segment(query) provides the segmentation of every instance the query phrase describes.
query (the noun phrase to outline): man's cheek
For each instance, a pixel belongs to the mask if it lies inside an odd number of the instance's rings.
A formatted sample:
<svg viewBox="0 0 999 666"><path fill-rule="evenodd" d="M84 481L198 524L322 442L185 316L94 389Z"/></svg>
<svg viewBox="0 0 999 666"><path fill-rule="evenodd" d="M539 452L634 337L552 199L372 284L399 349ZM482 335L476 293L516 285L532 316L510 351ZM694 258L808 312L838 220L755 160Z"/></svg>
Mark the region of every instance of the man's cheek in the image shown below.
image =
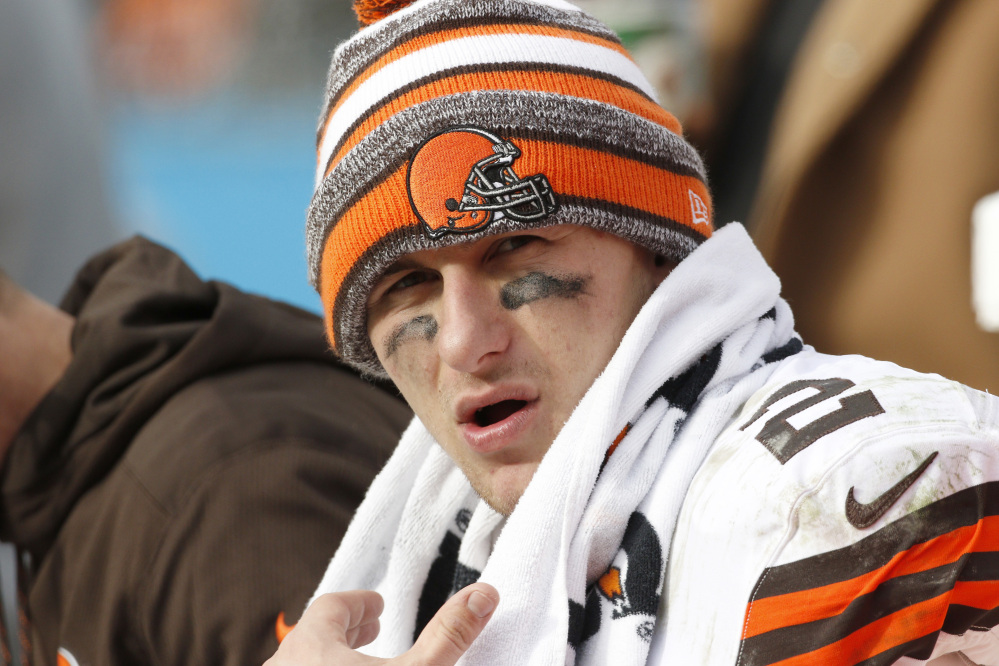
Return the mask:
<svg viewBox="0 0 999 666"><path fill-rule="evenodd" d="M429 396L436 396L438 392L433 385L435 375L432 349L434 345L426 341L413 341L402 347L390 357L386 357L383 361L384 368L409 404L415 409L417 404L426 401Z"/></svg>

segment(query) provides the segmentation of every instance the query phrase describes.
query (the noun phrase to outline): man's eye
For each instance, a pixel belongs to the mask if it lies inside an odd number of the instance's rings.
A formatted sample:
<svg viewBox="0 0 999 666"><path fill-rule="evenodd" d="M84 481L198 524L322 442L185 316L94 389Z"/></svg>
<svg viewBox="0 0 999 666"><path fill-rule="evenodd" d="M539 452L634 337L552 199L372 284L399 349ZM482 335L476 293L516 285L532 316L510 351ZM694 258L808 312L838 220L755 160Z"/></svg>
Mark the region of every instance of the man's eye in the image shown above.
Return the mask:
<svg viewBox="0 0 999 666"><path fill-rule="evenodd" d="M420 284L428 280L427 274L423 272L416 271L407 273L395 281L385 292L393 292L403 290Z"/></svg>
<svg viewBox="0 0 999 666"><path fill-rule="evenodd" d="M502 239L495 249L495 253L499 254L512 251L539 239L539 237L530 235L519 235L515 236L512 236Z"/></svg>

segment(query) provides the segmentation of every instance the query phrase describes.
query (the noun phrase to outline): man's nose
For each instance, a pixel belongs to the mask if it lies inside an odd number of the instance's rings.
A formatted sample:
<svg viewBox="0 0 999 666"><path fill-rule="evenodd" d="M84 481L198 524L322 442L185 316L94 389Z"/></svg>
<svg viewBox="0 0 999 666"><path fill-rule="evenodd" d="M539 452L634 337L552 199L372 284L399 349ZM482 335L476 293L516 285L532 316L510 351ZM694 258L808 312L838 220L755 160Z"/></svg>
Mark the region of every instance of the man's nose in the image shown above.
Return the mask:
<svg viewBox="0 0 999 666"><path fill-rule="evenodd" d="M458 371L472 374L488 370L507 350L511 342L511 326L510 315L500 304L498 289L491 282L464 270L457 270L444 276L444 283L441 300L442 307L437 340L439 356L445 364Z"/></svg>

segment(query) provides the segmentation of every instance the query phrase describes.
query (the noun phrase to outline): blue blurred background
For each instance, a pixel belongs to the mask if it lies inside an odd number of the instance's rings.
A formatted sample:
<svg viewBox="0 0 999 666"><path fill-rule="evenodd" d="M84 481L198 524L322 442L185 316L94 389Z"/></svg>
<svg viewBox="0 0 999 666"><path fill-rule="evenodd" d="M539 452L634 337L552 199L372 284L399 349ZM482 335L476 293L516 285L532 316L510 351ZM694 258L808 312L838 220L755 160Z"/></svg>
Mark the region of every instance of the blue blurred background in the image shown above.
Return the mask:
<svg viewBox="0 0 999 666"><path fill-rule="evenodd" d="M177 251L203 277L217 279L318 312L319 298L307 283L304 250L304 221L313 186L315 130L331 50L358 27L348 0L0 0L0 267L41 297L56 304L84 260L117 241L139 232ZM673 110L681 115L695 53L683 39L689 16L687 0L582 0L580 4L614 25Z"/></svg>
<svg viewBox="0 0 999 666"><path fill-rule="evenodd" d="M349 1L297 0L0 0L0 267L44 299L57 303L81 264L93 254L137 232L175 249L201 276L220 280L318 312L319 299L307 282L304 254L304 221L313 183L315 129L330 51L357 26Z"/></svg>
<svg viewBox="0 0 999 666"><path fill-rule="evenodd" d="M147 235L177 250L203 276L222 279L254 292L281 299L318 312L319 298L307 283L304 253L304 215L312 192L314 136L317 103L311 96L287 96L279 102L251 100L229 93L206 100L194 108L150 110L124 104L114 110L110 141L111 189L118 216L133 231Z"/></svg>
<svg viewBox="0 0 999 666"><path fill-rule="evenodd" d="M91 22L107 117L109 191L117 218L127 233L139 232L174 248L204 277L221 279L246 289L319 312L319 298L307 283L304 250L304 217L312 192L316 122L331 49L357 27L349 3L318 0L125 0L105 0L92 6Z"/></svg>

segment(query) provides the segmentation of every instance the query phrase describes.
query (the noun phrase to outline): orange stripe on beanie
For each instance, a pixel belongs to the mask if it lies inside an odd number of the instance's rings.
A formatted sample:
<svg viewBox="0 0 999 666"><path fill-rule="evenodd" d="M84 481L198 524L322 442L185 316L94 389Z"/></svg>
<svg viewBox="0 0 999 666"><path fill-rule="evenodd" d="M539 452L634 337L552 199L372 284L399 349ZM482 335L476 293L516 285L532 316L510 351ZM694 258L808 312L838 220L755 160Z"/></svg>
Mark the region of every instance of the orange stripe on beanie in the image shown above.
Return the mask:
<svg viewBox="0 0 999 666"><path fill-rule="evenodd" d="M682 137L677 120L654 102L654 91L610 29L564 0L418 0L414 2L364 1L354 6L365 28L334 52L318 133L316 189L308 212L307 249L311 280L322 297L330 341L343 360L372 375L385 375L367 336L366 309L369 290L389 264L408 253L477 240L481 236L560 224L586 225L609 231L678 262L712 233L711 202L701 157Z"/></svg>

